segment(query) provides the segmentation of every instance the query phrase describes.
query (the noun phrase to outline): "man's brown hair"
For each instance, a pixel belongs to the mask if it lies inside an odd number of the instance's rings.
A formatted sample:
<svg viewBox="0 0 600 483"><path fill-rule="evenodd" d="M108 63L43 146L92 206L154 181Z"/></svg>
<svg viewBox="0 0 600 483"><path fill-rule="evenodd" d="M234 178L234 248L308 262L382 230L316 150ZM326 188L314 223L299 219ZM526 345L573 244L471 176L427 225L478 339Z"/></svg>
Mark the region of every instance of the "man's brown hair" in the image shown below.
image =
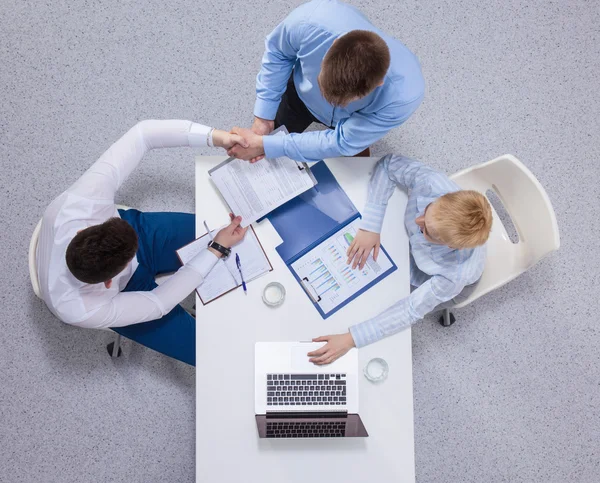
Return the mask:
<svg viewBox="0 0 600 483"><path fill-rule="evenodd" d="M86 283L93 284L105 282L111 279L123 270L136 254L138 246L138 237L133 228L124 220L114 217L101 224L88 227L77 234L68 245L66 253L66 263L72 274L79 280Z"/></svg>
<svg viewBox="0 0 600 483"><path fill-rule="evenodd" d="M463 190L443 195L435 201L436 207L433 218L434 224L433 229L435 237L452 248L472 248L484 244L488 239L492 224L492 209L486 197L477 191L469 190Z"/></svg>
<svg viewBox="0 0 600 483"><path fill-rule="evenodd" d="M344 105L355 98L361 98L367 95L382 83L390 65L390 53L386 42L378 35L373 32L361 30L352 30L336 40L326 54L323 60L319 81L321 91L325 99L333 105Z"/></svg>

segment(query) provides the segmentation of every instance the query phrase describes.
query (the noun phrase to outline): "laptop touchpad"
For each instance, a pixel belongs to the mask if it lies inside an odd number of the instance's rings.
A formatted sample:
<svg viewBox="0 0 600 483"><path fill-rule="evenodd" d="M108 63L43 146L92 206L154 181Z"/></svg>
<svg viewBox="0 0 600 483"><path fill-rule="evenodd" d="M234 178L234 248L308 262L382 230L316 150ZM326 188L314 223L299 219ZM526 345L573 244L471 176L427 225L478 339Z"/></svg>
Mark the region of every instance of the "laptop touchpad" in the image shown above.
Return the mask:
<svg viewBox="0 0 600 483"><path fill-rule="evenodd" d="M329 372L337 367L337 361L331 364L324 366L319 366L310 362L307 353L315 350L324 345L323 343L308 343L306 344L299 345L291 347L291 366L293 371L308 371L309 373L320 372Z"/></svg>

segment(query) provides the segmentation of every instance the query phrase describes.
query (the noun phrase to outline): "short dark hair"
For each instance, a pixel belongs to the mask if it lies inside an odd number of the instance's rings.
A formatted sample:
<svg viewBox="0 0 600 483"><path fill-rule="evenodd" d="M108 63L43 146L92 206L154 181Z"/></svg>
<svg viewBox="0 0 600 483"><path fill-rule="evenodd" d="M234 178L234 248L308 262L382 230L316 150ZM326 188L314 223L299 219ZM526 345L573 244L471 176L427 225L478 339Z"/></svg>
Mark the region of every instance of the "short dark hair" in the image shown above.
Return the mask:
<svg viewBox="0 0 600 483"><path fill-rule="evenodd" d="M93 284L105 282L111 279L123 270L136 254L138 247L138 237L132 226L120 218L114 217L101 224L88 227L77 234L68 245L66 253L66 263L72 274L79 280L86 283Z"/></svg>
<svg viewBox="0 0 600 483"><path fill-rule="evenodd" d="M353 30L337 39L325 55L319 80L321 91L325 99L333 105L343 105L356 97L361 98L373 91L384 79L390 65L390 53L386 42L374 32L361 30Z"/></svg>

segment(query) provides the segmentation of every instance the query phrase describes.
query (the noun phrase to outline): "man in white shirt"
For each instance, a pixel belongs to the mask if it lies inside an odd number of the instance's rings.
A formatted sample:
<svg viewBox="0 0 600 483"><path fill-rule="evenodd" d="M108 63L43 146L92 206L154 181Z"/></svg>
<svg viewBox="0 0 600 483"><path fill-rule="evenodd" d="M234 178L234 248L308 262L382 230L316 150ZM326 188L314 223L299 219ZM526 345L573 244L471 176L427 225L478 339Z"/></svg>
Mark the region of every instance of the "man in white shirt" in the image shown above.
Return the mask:
<svg viewBox="0 0 600 483"><path fill-rule="evenodd" d="M193 214L173 213L142 213L136 210L117 210L114 199L116 192L149 149L186 146L197 147L208 145L228 149L237 143L246 144L239 136L188 121L174 120L139 122L104 153L73 185L54 200L44 213L37 251L37 269L42 298L53 313L65 323L88 328L109 328L146 346L189 364L195 365L195 320L178 304L198 286L229 248L243 239L246 231L240 227L241 218L231 216L231 223L216 235L213 243L182 268L174 251L195 239L195 220ZM154 282L156 274L177 272L159 287Z"/></svg>

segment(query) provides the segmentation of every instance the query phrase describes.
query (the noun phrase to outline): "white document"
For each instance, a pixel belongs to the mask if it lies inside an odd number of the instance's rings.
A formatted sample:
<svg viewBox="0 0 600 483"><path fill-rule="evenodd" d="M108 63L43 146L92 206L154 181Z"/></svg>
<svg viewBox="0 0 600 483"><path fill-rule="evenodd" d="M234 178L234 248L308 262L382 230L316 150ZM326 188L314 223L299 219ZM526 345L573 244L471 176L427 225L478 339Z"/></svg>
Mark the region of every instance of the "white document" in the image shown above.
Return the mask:
<svg viewBox="0 0 600 483"><path fill-rule="evenodd" d="M243 276L246 283L272 270L272 267L253 229L249 228L243 241L232 247L231 255L224 261L220 259L202 284L196 289L203 305L230 291L241 285L241 278L236 263L236 253L240 258ZM209 238L205 235L176 251L184 265L208 246ZM217 234L218 230L214 230L210 233L213 237Z"/></svg>
<svg viewBox="0 0 600 483"><path fill-rule="evenodd" d="M287 157L282 157L271 159L263 159L255 163L231 158L209 171L211 178L233 213L242 217L242 227L246 227L258 219L317 184L307 165L303 163L299 163ZM280 131L271 135L285 135L285 131Z"/></svg>
<svg viewBox="0 0 600 483"><path fill-rule="evenodd" d="M393 263L383 250L380 250L377 262L371 254L362 270L347 264L347 251L355 236L361 220L356 219L317 246L292 264L292 268L303 282L303 286L313 300L326 314L361 290L378 277L393 267Z"/></svg>

